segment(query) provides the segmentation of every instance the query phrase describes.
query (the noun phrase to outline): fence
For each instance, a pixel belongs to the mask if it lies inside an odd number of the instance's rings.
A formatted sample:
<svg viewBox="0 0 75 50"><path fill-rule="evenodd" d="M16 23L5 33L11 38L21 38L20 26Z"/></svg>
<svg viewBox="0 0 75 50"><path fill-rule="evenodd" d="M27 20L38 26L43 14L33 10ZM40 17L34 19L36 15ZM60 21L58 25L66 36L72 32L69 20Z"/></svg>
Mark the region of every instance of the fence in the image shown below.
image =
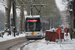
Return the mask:
<svg viewBox="0 0 75 50"><path fill-rule="evenodd" d="M45 34L46 34L45 36L45 40L48 41L56 41L54 40L59 39L59 34L53 31L54 32L48 31L47 30ZM60 36L61 39L64 39L64 33L61 33Z"/></svg>

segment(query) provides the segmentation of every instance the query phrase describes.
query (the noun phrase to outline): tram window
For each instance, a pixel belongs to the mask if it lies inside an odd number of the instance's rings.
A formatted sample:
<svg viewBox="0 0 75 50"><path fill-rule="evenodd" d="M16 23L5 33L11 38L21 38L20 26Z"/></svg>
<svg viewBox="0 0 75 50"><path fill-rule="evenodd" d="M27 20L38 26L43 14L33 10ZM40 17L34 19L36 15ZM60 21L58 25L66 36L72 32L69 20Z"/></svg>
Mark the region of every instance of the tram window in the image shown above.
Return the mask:
<svg viewBox="0 0 75 50"><path fill-rule="evenodd" d="M28 32L29 31L40 31L40 23L38 22L27 22L26 26L28 27L26 28Z"/></svg>
<svg viewBox="0 0 75 50"><path fill-rule="evenodd" d="M26 21L26 31L40 31L41 27L40 19L38 18L27 18Z"/></svg>

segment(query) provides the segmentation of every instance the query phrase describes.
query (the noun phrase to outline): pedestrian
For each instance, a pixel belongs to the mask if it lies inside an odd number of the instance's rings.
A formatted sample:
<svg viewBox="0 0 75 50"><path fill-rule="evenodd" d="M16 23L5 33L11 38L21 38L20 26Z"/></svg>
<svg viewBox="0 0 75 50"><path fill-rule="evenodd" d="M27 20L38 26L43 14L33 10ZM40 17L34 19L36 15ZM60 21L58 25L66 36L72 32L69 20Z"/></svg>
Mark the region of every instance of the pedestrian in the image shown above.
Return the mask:
<svg viewBox="0 0 75 50"><path fill-rule="evenodd" d="M70 30L69 29L71 39L72 41L73 29L71 27Z"/></svg>
<svg viewBox="0 0 75 50"><path fill-rule="evenodd" d="M69 32L69 28L67 28L67 34Z"/></svg>

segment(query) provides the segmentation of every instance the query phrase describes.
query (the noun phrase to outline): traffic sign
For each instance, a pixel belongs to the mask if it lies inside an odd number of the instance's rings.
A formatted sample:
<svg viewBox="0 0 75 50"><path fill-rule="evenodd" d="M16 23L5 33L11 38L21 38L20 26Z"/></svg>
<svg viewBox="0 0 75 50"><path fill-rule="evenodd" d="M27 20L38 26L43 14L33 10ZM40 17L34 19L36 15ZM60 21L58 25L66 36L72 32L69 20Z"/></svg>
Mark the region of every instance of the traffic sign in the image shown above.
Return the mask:
<svg viewBox="0 0 75 50"><path fill-rule="evenodd" d="M60 34L61 32L62 34L62 31L59 27L56 31L59 35L59 39L61 39Z"/></svg>
<svg viewBox="0 0 75 50"><path fill-rule="evenodd" d="M56 31L58 34L62 33L62 31L59 27Z"/></svg>

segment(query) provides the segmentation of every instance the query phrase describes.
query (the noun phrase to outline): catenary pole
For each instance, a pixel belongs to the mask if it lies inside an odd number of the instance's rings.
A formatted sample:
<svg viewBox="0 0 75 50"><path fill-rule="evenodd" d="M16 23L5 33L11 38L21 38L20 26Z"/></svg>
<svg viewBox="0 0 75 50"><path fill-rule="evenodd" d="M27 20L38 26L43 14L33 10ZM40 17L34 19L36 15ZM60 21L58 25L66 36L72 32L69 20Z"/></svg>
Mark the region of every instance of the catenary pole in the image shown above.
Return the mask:
<svg viewBox="0 0 75 50"><path fill-rule="evenodd" d="M15 38L15 14L16 16L15 9L15 3L16 5L15 0L12 0L13 10L13 26L14 36Z"/></svg>

